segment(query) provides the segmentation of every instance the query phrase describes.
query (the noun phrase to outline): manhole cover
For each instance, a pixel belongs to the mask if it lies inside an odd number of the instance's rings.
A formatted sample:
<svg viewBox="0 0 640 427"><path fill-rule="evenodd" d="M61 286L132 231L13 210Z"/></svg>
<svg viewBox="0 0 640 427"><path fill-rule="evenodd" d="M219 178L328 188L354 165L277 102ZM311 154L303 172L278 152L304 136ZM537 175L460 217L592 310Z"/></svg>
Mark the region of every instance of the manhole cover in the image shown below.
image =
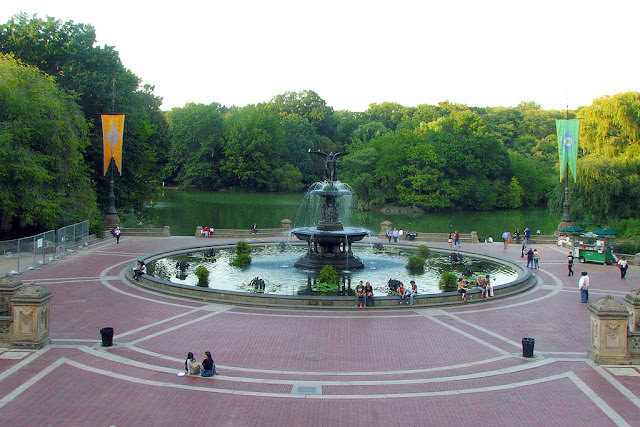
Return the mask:
<svg viewBox="0 0 640 427"><path fill-rule="evenodd" d="M321 395L322 393L322 389L321 385L294 385L292 390L292 394L315 395Z"/></svg>
<svg viewBox="0 0 640 427"><path fill-rule="evenodd" d="M0 359L14 359L16 360L21 359L29 355L30 353L31 352L17 351L7 351L1 354L0 355Z"/></svg>

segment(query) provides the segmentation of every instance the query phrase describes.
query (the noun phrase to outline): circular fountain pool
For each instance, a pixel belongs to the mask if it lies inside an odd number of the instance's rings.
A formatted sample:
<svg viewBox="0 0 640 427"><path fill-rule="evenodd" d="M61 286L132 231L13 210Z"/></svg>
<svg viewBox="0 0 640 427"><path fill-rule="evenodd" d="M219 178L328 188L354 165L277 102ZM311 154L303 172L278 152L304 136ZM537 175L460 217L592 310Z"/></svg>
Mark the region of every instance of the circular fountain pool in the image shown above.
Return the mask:
<svg viewBox="0 0 640 427"><path fill-rule="evenodd" d="M408 285L410 280L416 280L420 294L432 294L441 292L438 285L441 274L445 271L450 271L457 276L472 272L469 282L479 276L490 275L493 286L504 285L517 279L519 274L512 266L482 257L464 255L464 263L451 263L449 252L432 250L432 254L426 261L424 272L420 274L412 274L406 269L407 257L415 251L415 247L393 247L385 246L385 250L376 250L370 245L358 246L358 256L364 264L364 269L349 271L338 271L346 288L336 291L319 290L315 285L318 271L295 268L294 264L305 252L305 247L284 245L255 246L251 254L252 262L248 268L233 267L229 264L234 254L232 249L218 250L215 261L206 258L201 250L169 254L149 262L149 274L172 283L196 287L197 281L194 270L201 265L209 270L209 288L225 291L256 293L263 291L255 289L250 283L257 276L266 282L264 293L269 294L293 296L298 295L350 295L358 281L369 281L372 285L376 295L387 295L389 291L387 284L390 279L398 280ZM180 261L186 261L188 267L181 272Z"/></svg>

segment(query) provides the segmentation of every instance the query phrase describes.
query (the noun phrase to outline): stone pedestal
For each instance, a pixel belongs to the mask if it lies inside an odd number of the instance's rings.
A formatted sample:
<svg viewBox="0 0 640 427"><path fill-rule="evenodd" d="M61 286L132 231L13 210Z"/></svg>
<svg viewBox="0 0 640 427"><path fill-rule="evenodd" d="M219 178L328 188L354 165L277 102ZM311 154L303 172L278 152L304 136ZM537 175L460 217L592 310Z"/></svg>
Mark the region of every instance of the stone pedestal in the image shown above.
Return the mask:
<svg viewBox="0 0 640 427"><path fill-rule="evenodd" d="M628 339L628 327L630 314L624 304L615 300L610 295L599 299L588 307L591 314L591 336L588 357L593 360L598 364L629 364Z"/></svg>
<svg viewBox="0 0 640 427"><path fill-rule="evenodd" d="M198 237L203 237L202 232L203 227L201 226L197 226L196 229L195 233L195 237L200 238Z"/></svg>
<svg viewBox="0 0 640 427"><path fill-rule="evenodd" d="M51 343L49 332L49 319L50 311L49 302L52 296L50 292L44 287L33 284L30 284L19 288L11 298L13 317L11 343L12 347L35 349L39 349Z"/></svg>
<svg viewBox="0 0 640 427"><path fill-rule="evenodd" d="M479 241L477 231L472 231L471 234L471 242L474 243L478 243Z"/></svg>
<svg viewBox="0 0 640 427"><path fill-rule="evenodd" d="M624 299L627 309L631 315L629 322L629 330L632 332L640 332L640 289L628 293Z"/></svg>
<svg viewBox="0 0 640 427"><path fill-rule="evenodd" d="M12 312L13 314L11 299L12 295L24 284L22 282L13 276L8 275L0 278L0 347L9 347L11 343L12 323Z"/></svg>
<svg viewBox="0 0 640 427"><path fill-rule="evenodd" d="M170 226L164 226L163 229L163 237L170 237Z"/></svg>
<svg viewBox="0 0 640 427"><path fill-rule="evenodd" d="M387 231L390 230L392 230L392 222L391 222L387 220L380 223L381 228L380 235L385 236Z"/></svg>
<svg viewBox="0 0 640 427"><path fill-rule="evenodd" d="M294 223L290 220L286 218L280 221L282 231L288 231L292 229L292 224Z"/></svg>
<svg viewBox="0 0 640 427"><path fill-rule="evenodd" d="M109 229L112 229L116 227L121 225L120 220L117 214L113 213L109 213L105 215L104 219L105 223L105 227Z"/></svg>

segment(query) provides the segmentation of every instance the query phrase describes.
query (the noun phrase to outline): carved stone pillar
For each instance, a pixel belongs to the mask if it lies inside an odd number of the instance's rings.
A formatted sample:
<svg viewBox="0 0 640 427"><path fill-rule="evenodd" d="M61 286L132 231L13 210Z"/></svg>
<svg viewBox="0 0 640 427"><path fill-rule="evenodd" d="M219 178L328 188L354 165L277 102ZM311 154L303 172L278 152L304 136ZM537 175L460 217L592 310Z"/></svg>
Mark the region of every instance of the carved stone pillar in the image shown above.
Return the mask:
<svg viewBox="0 0 640 427"><path fill-rule="evenodd" d="M34 349L38 349L43 347L51 342L49 331L49 323L50 307L49 302L52 296L50 292L44 287L33 284L29 284L18 289L15 294L11 297L11 301L13 308L13 318L11 343L12 347L16 347Z"/></svg>
<svg viewBox="0 0 640 427"><path fill-rule="evenodd" d="M12 306L11 299L12 295L24 284L22 282L13 276L7 275L0 279L0 347L9 347L11 342Z"/></svg>
<svg viewBox="0 0 640 427"><path fill-rule="evenodd" d="M385 236L387 231L392 229L392 222L391 222L387 220L380 223L381 229L380 234L381 236Z"/></svg>
<svg viewBox="0 0 640 427"><path fill-rule="evenodd" d="M599 364L630 364L630 359L628 348L628 327L630 314L626 309L625 305L614 299L610 294L588 306L591 313L591 339L588 353L588 357Z"/></svg>
<svg viewBox="0 0 640 427"><path fill-rule="evenodd" d="M627 294L624 299L626 303L627 308L631 315L629 326L630 331L635 332L640 332L640 288Z"/></svg>
<svg viewBox="0 0 640 427"><path fill-rule="evenodd" d="M291 220L284 218L286 219L280 220L281 228L284 231L289 231L293 228L292 227L293 222Z"/></svg>

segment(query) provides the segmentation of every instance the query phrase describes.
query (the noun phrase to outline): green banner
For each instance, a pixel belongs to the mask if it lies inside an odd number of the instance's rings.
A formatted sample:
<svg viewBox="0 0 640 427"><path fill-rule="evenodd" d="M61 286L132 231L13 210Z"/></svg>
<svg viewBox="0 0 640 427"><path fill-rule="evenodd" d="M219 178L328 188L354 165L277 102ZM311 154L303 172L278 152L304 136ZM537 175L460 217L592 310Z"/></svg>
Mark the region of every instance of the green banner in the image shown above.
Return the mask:
<svg viewBox="0 0 640 427"><path fill-rule="evenodd" d="M560 170L560 182L564 181L567 163L571 169L575 183L577 177L577 157L578 149L579 127L579 120L556 120L556 127L558 139L558 146Z"/></svg>

